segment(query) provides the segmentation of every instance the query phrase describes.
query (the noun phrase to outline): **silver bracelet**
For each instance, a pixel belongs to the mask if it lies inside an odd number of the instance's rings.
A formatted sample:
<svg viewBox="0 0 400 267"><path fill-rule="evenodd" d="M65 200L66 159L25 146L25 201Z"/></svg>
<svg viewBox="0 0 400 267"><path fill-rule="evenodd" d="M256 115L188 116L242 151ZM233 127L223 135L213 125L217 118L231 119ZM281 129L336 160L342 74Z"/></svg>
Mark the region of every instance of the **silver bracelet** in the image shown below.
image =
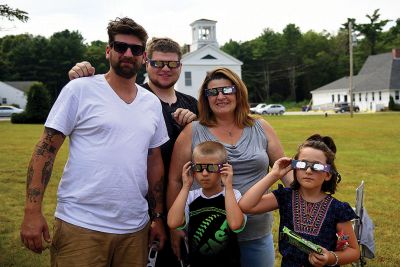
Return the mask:
<svg viewBox="0 0 400 267"><path fill-rule="evenodd" d="M329 266L336 266L338 264L339 260L339 258L335 252L331 251L328 252L330 253L334 256L336 260L334 264L330 265L326 265Z"/></svg>

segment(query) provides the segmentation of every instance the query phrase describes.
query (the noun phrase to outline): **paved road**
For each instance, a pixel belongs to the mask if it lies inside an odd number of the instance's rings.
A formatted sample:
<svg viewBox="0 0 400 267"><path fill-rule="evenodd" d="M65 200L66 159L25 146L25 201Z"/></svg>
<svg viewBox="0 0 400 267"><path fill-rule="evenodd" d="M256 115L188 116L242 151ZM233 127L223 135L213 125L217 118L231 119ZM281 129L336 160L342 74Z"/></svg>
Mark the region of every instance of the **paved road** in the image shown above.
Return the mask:
<svg viewBox="0 0 400 267"><path fill-rule="evenodd" d="M290 112L285 112L284 115L314 115L325 116L326 113L329 116L334 115L338 115L338 116L342 115L346 115L349 116L350 114L349 112L343 113L336 113L332 111L322 112L324 111L311 111L307 112L297 111L288 111ZM355 112L352 114L371 114L371 112Z"/></svg>

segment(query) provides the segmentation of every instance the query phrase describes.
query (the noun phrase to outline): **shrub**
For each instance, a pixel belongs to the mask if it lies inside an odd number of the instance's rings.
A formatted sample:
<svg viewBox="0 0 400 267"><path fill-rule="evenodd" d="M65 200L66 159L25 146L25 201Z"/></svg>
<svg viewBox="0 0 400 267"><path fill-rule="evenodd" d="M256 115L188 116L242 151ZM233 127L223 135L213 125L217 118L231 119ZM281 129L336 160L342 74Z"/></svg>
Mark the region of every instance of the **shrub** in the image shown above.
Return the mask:
<svg viewBox="0 0 400 267"><path fill-rule="evenodd" d="M394 100L392 96L390 96L389 105L388 104L389 110L393 110L395 105L395 104Z"/></svg>
<svg viewBox="0 0 400 267"><path fill-rule="evenodd" d="M29 90L27 99L27 103L26 108L24 112L19 114L13 114L11 118L11 123L26 123L43 124L46 119L50 109L50 97L48 91L42 83L34 83Z"/></svg>
<svg viewBox="0 0 400 267"><path fill-rule="evenodd" d="M396 104L394 101L393 97L391 95L390 97L389 104L388 106L389 110L394 111L400 111L400 104Z"/></svg>

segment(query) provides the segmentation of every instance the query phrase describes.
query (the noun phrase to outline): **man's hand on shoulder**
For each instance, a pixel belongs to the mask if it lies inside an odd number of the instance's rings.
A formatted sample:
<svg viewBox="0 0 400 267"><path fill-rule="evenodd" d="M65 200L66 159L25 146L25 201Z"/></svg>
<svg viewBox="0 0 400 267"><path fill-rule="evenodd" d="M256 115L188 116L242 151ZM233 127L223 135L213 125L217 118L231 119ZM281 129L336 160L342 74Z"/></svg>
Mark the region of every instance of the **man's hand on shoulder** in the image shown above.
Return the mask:
<svg viewBox="0 0 400 267"><path fill-rule="evenodd" d="M179 125L184 126L193 121L197 119L197 118L196 114L192 112L188 109L178 108L173 114L173 116L175 120Z"/></svg>
<svg viewBox="0 0 400 267"><path fill-rule="evenodd" d="M91 76L95 74L95 69L90 63L90 62L85 61L77 63L74 67L70 68L72 69L68 72L69 79L72 80L77 78Z"/></svg>

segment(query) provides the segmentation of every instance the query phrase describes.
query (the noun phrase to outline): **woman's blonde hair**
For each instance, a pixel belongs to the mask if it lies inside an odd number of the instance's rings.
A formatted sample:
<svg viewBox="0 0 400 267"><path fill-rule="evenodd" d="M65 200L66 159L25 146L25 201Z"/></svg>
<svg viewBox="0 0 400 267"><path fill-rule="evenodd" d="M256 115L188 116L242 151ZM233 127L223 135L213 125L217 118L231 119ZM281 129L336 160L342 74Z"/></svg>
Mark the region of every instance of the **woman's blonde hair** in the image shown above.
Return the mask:
<svg viewBox="0 0 400 267"><path fill-rule="evenodd" d="M214 80L225 79L231 81L236 88L236 102L237 104L235 110L235 122L238 126L243 128L247 126L252 127L254 124L254 119L249 115L250 109L248 102L248 91L245 85L238 75L228 68L220 67L208 72L199 90L199 99L198 103L199 115L199 122L203 125L208 127L216 125L216 120L215 116L210 107L209 103L208 98L205 94L205 89L207 89L210 81Z"/></svg>

